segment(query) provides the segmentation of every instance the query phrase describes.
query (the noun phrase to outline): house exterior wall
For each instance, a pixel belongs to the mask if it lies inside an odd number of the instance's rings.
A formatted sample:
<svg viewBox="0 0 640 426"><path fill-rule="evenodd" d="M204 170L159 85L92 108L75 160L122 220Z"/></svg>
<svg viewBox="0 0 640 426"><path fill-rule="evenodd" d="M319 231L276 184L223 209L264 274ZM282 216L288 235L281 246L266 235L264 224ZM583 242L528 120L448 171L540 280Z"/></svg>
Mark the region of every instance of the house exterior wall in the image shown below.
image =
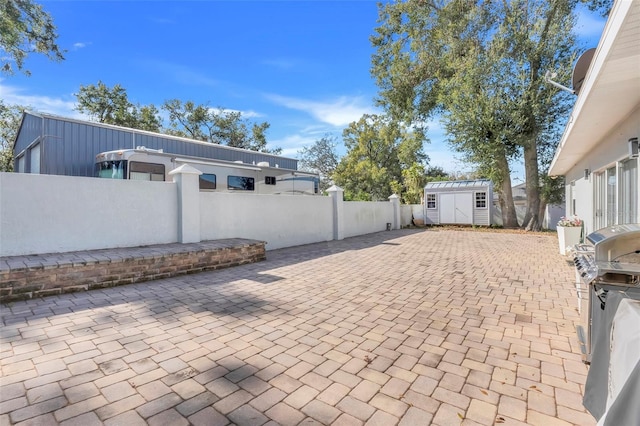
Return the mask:
<svg viewBox="0 0 640 426"><path fill-rule="evenodd" d="M568 215L577 215L585 221L585 235L601 228L602 221L598 221L600 215L605 215L604 222L623 223L623 219L620 215L623 204L624 194L620 194L621 162L629 159L628 139L640 136L640 107L608 133L606 137L598 144L596 149L586 154L565 176L566 182L565 194L566 198L566 211ZM597 176L605 172L605 180L607 169L615 167L617 183L616 189L615 212L606 212L598 206L594 196L596 192ZM636 208L635 223L640 222L640 205L636 196ZM636 175L635 184L636 193L640 188L640 179ZM640 160L636 158L631 160L636 162L640 169ZM585 179L585 170L589 170L589 176ZM613 217L606 218L607 214Z"/></svg>

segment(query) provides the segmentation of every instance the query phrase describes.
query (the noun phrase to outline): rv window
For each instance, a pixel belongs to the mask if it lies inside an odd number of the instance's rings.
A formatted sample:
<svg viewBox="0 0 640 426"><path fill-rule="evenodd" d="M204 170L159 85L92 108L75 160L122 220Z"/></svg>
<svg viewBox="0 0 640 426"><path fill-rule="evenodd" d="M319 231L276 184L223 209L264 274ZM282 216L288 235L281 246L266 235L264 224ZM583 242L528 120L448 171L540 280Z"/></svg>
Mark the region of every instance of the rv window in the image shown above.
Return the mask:
<svg viewBox="0 0 640 426"><path fill-rule="evenodd" d="M165 166L162 164L146 163L130 161L129 166L130 172L128 177L132 180L161 181L165 181Z"/></svg>
<svg viewBox="0 0 640 426"><path fill-rule="evenodd" d="M95 176L100 178L119 179L123 179L125 175L125 170L126 160L116 160L114 161L102 161L95 164Z"/></svg>
<svg viewBox="0 0 640 426"><path fill-rule="evenodd" d="M475 207L478 208L486 208L487 206L487 202L486 197L487 199L487 193L485 192L476 192L475 195Z"/></svg>
<svg viewBox="0 0 640 426"><path fill-rule="evenodd" d="M426 203L427 209L435 209L437 208L436 199L436 194L426 194Z"/></svg>
<svg viewBox="0 0 640 426"><path fill-rule="evenodd" d="M203 174L199 176L199 189L202 190L215 190L216 188L216 175L214 174Z"/></svg>
<svg viewBox="0 0 640 426"><path fill-rule="evenodd" d="M227 185L228 189L232 190L236 190L253 191L254 189L254 178L250 177L232 176L228 176L227 181Z"/></svg>
<svg viewBox="0 0 640 426"><path fill-rule="evenodd" d="M276 185L276 177L274 176L266 176L265 179L265 184L268 185Z"/></svg>

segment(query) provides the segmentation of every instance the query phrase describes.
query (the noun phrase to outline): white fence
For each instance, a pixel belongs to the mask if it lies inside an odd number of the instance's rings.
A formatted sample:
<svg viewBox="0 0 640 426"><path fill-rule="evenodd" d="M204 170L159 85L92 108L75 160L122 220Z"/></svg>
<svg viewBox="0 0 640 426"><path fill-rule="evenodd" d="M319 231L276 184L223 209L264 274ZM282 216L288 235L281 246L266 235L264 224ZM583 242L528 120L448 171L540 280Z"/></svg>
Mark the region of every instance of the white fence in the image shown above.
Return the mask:
<svg viewBox="0 0 640 426"><path fill-rule="evenodd" d="M174 182L152 182L14 173L0 173L0 256L63 252L178 242L190 242L237 237L266 241L268 250L278 248L338 239L385 230L390 223L393 230L405 225L397 196L390 196L390 202L344 202L341 188L333 187L329 197L314 196L256 195L237 193L215 193L198 191L198 171L187 169L175 171Z"/></svg>
<svg viewBox="0 0 640 426"><path fill-rule="evenodd" d="M393 209L389 208L389 202L371 202L356 201L345 203L343 216L345 229L344 230L344 237L349 237L376 232L386 229L386 223L394 224Z"/></svg>
<svg viewBox="0 0 640 426"><path fill-rule="evenodd" d="M561 217L565 215L565 210L564 206L558 205L547 205L544 218L543 219L542 228L545 229L555 230L557 222L559 221ZM500 205L495 204L493 210L493 214L492 223L501 226L503 223L501 209ZM523 205L516 205L516 215L520 224L522 224L527 211L527 207Z"/></svg>

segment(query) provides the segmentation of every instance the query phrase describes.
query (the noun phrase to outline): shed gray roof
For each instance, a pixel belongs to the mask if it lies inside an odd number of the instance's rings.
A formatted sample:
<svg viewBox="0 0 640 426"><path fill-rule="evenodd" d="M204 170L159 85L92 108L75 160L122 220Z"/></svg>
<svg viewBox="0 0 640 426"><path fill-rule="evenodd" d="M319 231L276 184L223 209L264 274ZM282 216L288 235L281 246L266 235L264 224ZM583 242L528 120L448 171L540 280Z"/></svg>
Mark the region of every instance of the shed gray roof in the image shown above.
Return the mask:
<svg viewBox="0 0 640 426"><path fill-rule="evenodd" d="M475 188L486 187L491 185L491 181L487 179L480 179L476 180L470 180L450 181L446 181L430 182L426 184L425 189L450 189L471 188Z"/></svg>

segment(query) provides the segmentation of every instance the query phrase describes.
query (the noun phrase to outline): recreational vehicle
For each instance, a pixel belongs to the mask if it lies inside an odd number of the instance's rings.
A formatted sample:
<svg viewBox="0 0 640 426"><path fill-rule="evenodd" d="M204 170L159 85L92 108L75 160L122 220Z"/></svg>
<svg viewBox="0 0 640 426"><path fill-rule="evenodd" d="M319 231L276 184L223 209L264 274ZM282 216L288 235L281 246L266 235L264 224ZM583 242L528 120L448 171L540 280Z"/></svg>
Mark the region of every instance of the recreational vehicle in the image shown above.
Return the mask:
<svg viewBox="0 0 640 426"><path fill-rule="evenodd" d="M169 172L182 165L187 164L202 172L199 179L201 191L232 192L249 192L259 194L282 194L315 195L319 194L319 176L316 174L281 168L277 164L272 168L268 162L260 162L256 164L248 164L241 161L226 161L197 157L183 156L143 147L132 149L126 149L104 152L97 155L95 163L95 176L101 178L158 181L170 181Z"/></svg>

